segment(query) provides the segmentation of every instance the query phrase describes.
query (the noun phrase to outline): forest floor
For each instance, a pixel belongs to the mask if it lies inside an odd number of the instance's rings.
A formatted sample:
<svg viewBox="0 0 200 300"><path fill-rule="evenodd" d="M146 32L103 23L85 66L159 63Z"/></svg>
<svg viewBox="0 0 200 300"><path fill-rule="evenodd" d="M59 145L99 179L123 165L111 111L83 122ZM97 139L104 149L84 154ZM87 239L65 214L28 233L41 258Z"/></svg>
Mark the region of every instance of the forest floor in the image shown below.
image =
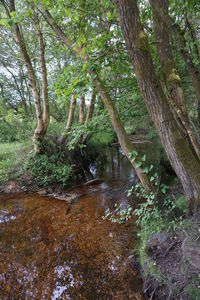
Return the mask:
<svg viewBox="0 0 200 300"><path fill-rule="evenodd" d="M168 232L164 231L159 233L153 234L148 237L146 241L146 246L144 251L142 251L143 255L141 270L142 278L143 276L144 286L143 291L149 295L150 299L154 299L164 300L168 299L195 300L200 300L200 211L192 217L186 216L180 227Z"/></svg>

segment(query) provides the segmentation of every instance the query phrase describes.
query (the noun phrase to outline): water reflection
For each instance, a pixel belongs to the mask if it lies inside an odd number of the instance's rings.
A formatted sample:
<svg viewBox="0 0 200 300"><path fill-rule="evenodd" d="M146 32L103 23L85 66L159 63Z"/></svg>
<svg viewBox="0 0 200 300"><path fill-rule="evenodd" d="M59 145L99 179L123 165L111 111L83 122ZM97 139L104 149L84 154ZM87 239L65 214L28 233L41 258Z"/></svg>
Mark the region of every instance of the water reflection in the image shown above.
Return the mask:
<svg viewBox="0 0 200 300"><path fill-rule="evenodd" d="M127 258L130 249L135 242L133 227L128 225L118 225L103 221L102 216L105 208L102 204L105 195L101 193L84 198L71 209L70 213L66 215L67 204L56 200L51 200L36 196L19 196L4 202L4 208L1 212L6 211L6 215L12 215L16 218L5 219L0 225L1 242L0 247L1 252L0 263L0 283L1 287L0 294L0 299L135 299L129 296L134 292L135 293L140 289L140 285L133 269L129 266L127 270L122 270L123 263ZM124 280L128 271L130 280ZM135 279L133 287L129 281Z"/></svg>
<svg viewBox="0 0 200 300"><path fill-rule="evenodd" d="M46 198L36 195L18 195L8 199L1 197L0 202L0 249L1 253L0 260L0 299L74 299L89 299L93 300L100 299L143 299L141 295L141 284L136 272L126 258L131 254L130 250L136 245L136 230L133 219L124 225L112 224L108 221L103 221L102 216L108 207L112 209L117 202L128 204L123 190L119 189L119 184L114 181L119 179L119 175L115 176L124 162L121 160L117 167L119 156L117 161L113 160L114 183L104 183L91 187L81 187L75 191L85 195L71 209L66 215L67 206L66 202ZM105 174L110 178L112 167L105 170Z"/></svg>

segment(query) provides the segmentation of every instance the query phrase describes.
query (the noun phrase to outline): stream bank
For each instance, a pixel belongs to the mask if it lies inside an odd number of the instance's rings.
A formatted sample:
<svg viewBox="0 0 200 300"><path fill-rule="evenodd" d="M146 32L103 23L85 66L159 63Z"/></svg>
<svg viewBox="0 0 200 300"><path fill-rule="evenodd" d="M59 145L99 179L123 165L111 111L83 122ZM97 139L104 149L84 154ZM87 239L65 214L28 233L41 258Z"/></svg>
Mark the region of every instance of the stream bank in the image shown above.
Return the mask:
<svg viewBox="0 0 200 300"><path fill-rule="evenodd" d="M138 182L135 172L116 144L107 154L107 159L90 165L90 172L96 180L90 180L85 184L80 184L62 191L58 190L46 189L30 184L33 189L34 193L27 189L28 194L4 194L0 197L1 213L1 233L3 240L1 247L2 257L0 267L3 273L1 279L3 288L1 297L5 298L11 294L25 297L25 289L29 290L29 300L39 296L44 299L146 299L144 293L151 299L181 299L199 300L199 231L200 225L197 217L192 219L184 217L184 226L181 227L184 232L177 228L169 231L163 229L142 237L140 232L140 242L137 237L138 229L135 216L126 223L121 225L103 221L102 217L107 209L114 210L116 205L121 205L124 210L130 205L136 208L139 202L136 196L127 199L127 190ZM157 158L157 163L161 162L158 154L153 151L153 145L148 144L149 152ZM179 188L173 191L174 200L177 195L182 193L182 189ZM20 188L16 192L23 192L23 181ZM140 266L135 262L135 257L139 257ZM14 182L8 193L12 191L13 186L18 189ZM13 292L8 288L13 285ZM30 179L26 173L25 180ZM11 271L7 266L11 265ZM189 229L193 227L193 232ZM31 273L32 268L35 273ZM28 269L24 266L28 265Z"/></svg>

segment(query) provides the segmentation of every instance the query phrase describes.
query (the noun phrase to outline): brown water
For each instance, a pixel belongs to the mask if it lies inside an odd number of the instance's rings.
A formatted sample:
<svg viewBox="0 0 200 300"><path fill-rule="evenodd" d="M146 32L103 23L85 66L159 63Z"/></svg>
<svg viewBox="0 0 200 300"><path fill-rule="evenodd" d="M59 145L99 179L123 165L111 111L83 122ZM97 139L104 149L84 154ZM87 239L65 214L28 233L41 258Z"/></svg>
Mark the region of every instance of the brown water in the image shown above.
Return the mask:
<svg viewBox="0 0 200 300"><path fill-rule="evenodd" d="M89 299L93 300L100 299L144 299L141 292L142 284L135 270L128 259L136 245L136 230L134 218L124 225L118 225L101 219L107 208L113 208L115 203L122 203L125 207L127 203L126 195L121 187L125 184L125 179L135 180L134 173L128 173L124 180L119 178L120 169L119 160L115 160L109 170L105 166L106 182L90 187L81 187L75 191L81 194L89 193L72 206L70 213L66 214L68 204L62 201L46 198L36 195L14 195L0 198L0 299Z"/></svg>

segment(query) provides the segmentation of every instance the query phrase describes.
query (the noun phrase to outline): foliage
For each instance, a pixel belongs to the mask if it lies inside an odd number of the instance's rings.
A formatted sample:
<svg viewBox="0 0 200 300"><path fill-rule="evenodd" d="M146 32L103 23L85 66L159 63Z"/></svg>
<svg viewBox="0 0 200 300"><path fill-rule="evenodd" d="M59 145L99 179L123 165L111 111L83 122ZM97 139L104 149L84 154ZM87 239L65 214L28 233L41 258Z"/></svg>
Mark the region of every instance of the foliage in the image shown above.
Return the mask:
<svg viewBox="0 0 200 300"><path fill-rule="evenodd" d="M87 124L83 124L83 125L78 124L72 127L72 128L68 134L70 140L68 144L68 149L73 150L77 145L78 140L79 142L80 136L85 137L89 137L89 139L87 143L88 144L88 148L93 148L94 153L98 147L100 151L103 147L109 146L108 145L115 140L115 134L109 120L108 114L105 111L101 111L101 114L97 116L93 116L93 117ZM78 145L81 149L87 146L84 144L79 143Z"/></svg>
<svg viewBox="0 0 200 300"><path fill-rule="evenodd" d="M29 142L26 142L22 143L14 143L0 144L0 183L4 183L9 179L16 179L20 177L25 171L26 169L26 165L31 149L31 143Z"/></svg>
<svg viewBox="0 0 200 300"><path fill-rule="evenodd" d="M36 154L32 154L28 163L27 167L30 173L36 180L39 185L44 186L49 186L49 185L57 183L63 185L61 186L66 186L69 182L70 178L72 174L72 168L66 161L64 157L64 153L60 152L61 153L55 153L49 156L46 154L42 154L40 155Z"/></svg>

